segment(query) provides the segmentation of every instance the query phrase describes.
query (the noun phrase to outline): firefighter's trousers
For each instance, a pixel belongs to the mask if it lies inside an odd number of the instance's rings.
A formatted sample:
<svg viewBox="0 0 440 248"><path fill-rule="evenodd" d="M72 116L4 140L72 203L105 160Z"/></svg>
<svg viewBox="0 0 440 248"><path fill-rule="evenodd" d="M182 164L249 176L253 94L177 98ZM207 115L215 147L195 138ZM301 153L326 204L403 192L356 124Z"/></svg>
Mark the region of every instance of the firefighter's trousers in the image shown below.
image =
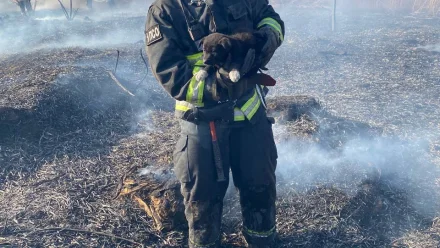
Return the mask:
<svg viewBox="0 0 440 248"><path fill-rule="evenodd" d="M22 14L26 14L26 9L28 13L31 13L33 11L32 6L30 0L22 0L17 2L18 6L19 6L22 13Z"/></svg>
<svg viewBox="0 0 440 248"><path fill-rule="evenodd" d="M216 122L216 129L220 148L224 174L227 181L218 182L215 165L209 124L203 122L196 124L181 120L181 135L176 145L174 156L175 172L181 183L181 191L184 197L185 213L189 228L189 247L219 247L221 232L220 231L223 201L228 186L229 170L232 170L233 180L239 192L242 211L243 225L243 234L248 244L253 247L268 247L273 241L276 234L275 221L276 180L275 175L277 153L272 130L272 124L266 116L264 109L260 108L255 117L254 124L247 121L236 124Z"/></svg>

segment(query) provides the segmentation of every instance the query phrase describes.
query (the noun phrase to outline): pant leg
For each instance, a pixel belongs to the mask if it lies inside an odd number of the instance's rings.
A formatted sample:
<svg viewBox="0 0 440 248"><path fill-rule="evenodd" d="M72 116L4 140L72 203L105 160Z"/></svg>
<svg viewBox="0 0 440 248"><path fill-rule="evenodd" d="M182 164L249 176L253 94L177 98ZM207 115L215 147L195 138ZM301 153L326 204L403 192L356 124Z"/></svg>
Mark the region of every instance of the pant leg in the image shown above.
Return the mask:
<svg viewBox="0 0 440 248"><path fill-rule="evenodd" d="M276 196L276 180L275 173L277 156L277 152L273 136L271 124L263 111L259 117L259 120L253 125L249 124L245 127L231 131L231 167L233 174L234 182L239 191L243 218L243 234L250 247L269 247L273 244L276 233L276 210L275 206Z"/></svg>
<svg viewBox="0 0 440 248"><path fill-rule="evenodd" d="M175 173L181 183L181 191L184 198L185 214L189 228L189 247L218 247L220 243L221 232L220 232L223 201L228 185L228 181L217 182L217 177L214 162L211 137L208 123L197 125L185 121L181 121L181 135L176 145L176 149L174 153L174 159ZM220 140L228 131L220 128L219 127L217 134ZM224 171L226 179L228 177L228 164L225 164ZM221 155L227 156L225 152Z"/></svg>
<svg viewBox="0 0 440 248"><path fill-rule="evenodd" d="M18 1L17 3L20 8L22 14L25 15L26 14L25 7L25 2L23 1Z"/></svg>
<svg viewBox="0 0 440 248"><path fill-rule="evenodd" d="M115 0L108 0L108 6L112 8L115 7Z"/></svg>
<svg viewBox="0 0 440 248"><path fill-rule="evenodd" d="M87 8L91 10L93 8L93 4L92 0L87 0Z"/></svg>
<svg viewBox="0 0 440 248"><path fill-rule="evenodd" d="M30 13L33 11L31 1L29 0L25 0L25 4L27 12Z"/></svg>

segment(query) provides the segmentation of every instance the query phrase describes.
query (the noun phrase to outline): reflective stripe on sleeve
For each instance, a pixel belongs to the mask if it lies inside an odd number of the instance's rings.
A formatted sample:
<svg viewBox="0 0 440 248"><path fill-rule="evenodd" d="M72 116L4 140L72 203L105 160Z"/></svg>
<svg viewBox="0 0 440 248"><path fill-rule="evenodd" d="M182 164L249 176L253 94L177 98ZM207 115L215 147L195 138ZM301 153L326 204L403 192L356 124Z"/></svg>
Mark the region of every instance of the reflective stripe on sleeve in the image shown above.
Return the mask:
<svg viewBox="0 0 440 248"><path fill-rule="evenodd" d="M261 102L255 89L252 97L240 108L243 113L246 117L246 118L250 120L254 115L257 111L261 103Z"/></svg>
<svg viewBox="0 0 440 248"><path fill-rule="evenodd" d="M257 26L257 28L259 28L265 25L268 25L275 29L279 34L281 42L284 40L284 36L283 35L281 26L275 19L271 18L265 18L259 22Z"/></svg>
<svg viewBox="0 0 440 248"><path fill-rule="evenodd" d="M245 116L243 112L238 108L235 108L234 111L234 121L243 121L245 120Z"/></svg>
<svg viewBox="0 0 440 248"><path fill-rule="evenodd" d="M179 111L183 111L184 112L192 108L192 105L184 101L176 101L176 104L175 109Z"/></svg>
<svg viewBox="0 0 440 248"><path fill-rule="evenodd" d="M255 91L253 96L240 108L237 108L239 107L234 108L234 121L243 121L247 118L249 120L251 120L253 116L254 116L261 104L261 101L256 91ZM175 110L177 111L184 112L196 107L196 106L192 104L185 101L176 101Z"/></svg>
<svg viewBox="0 0 440 248"><path fill-rule="evenodd" d="M205 85L204 81L197 82L195 78L196 77L192 77L188 88L186 96L185 101L176 101L175 109L179 114L180 115L189 110L196 107L204 107L203 98L203 94ZM261 105L261 100L255 88L253 95L246 101L243 106L234 108L234 121L243 121L246 119L251 120ZM198 53L186 57L193 67L193 76L201 69L204 64L202 59L203 53Z"/></svg>
<svg viewBox="0 0 440 248"><path fill-rule="evenodd" d="M196 64L196 62L202 58L203 54L204 53L201 52L194 54L186 56L186 57L192 65Z"/></svg>

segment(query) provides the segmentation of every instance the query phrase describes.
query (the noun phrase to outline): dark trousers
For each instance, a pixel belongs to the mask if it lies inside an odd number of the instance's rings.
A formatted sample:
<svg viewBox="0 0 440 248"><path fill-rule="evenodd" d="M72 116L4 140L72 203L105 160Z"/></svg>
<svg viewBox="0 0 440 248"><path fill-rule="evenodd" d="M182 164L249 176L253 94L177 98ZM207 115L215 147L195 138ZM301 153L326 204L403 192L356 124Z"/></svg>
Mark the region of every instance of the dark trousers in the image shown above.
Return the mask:
<svg viewBox="0 0 440 248"><path fill-rule="evenodd" d="M275 174L277 155L271 124L262 109L253 118L258 118L254 125L246 121L239 124L216 123L216 129L222 157L224 175L228 180L229 170L232 171L234 183L239 192L243 221L243 233L248 243L254 247L267 247L273 240L276 232L275 227L275 203L276 197ZM223 201L228 185L228 181L218 182L216 173L209 123L201 123L197 125L186 121L181 121L181 135L176 145L174 156L175 172L181 183L181 191L184 197L185 213L189 227L189 247L218 247L220 240L220 231Z"/></svg>
<svg viewBox="0 0 440 248"><path fill-rule="evenodd" d="M26 9L28 13L31 13L33 11L32 6L30 0L24 0L22 1L17 2L17 3L19 6L22 13L22 14L26 14Z"/></svg>

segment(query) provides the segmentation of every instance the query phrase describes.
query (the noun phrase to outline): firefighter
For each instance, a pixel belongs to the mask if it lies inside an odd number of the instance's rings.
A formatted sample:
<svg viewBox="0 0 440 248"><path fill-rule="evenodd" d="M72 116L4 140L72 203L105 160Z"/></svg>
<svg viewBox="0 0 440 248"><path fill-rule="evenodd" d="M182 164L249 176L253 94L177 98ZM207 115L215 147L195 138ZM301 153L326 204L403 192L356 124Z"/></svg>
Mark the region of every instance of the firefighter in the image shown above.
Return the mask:
<svg viewBox="0 0 440 248"><path fill-rule="evenodd" d="M16 4L20 7L21 13L21 14L25 16L30 15L32 14L33 10L32 5L30 0L15 0Z"/></svg>
<svg viewBox="0 0 440 248"><path fill-rule="evenodd" d="M181 131L173 156L175 174L181 183L181 192L184 198L185 213L189 228L189 247L220 247L221 230L220 232L223 201L228 185L229 171L231 169L234 183L239 192L243 223L243 234L249 247L274 247L276 232L276 215L275 202L276 198L275 173L277 153L272 130L273 120L266 116L264 97L267 88L260 85L265 83L257 77L262 73L256 73L243 76L237 83L246 83L247 87L244 93L237 99L229 99L227 83L226 67L221 69L201 81L197 81L194 76L203 66L201 39L212 32L231 34L245 30L252 30L265 37L261 55L256 57L246 56L246 65L250 63L256 68L265 67L284 38L284 23L267 0L156 0L149 8L145 29L146 43L146 50L152 70L156 78L166 91L176 100L175 113L180 123ZM218 97L214 98L214 88Z"/></svg>

